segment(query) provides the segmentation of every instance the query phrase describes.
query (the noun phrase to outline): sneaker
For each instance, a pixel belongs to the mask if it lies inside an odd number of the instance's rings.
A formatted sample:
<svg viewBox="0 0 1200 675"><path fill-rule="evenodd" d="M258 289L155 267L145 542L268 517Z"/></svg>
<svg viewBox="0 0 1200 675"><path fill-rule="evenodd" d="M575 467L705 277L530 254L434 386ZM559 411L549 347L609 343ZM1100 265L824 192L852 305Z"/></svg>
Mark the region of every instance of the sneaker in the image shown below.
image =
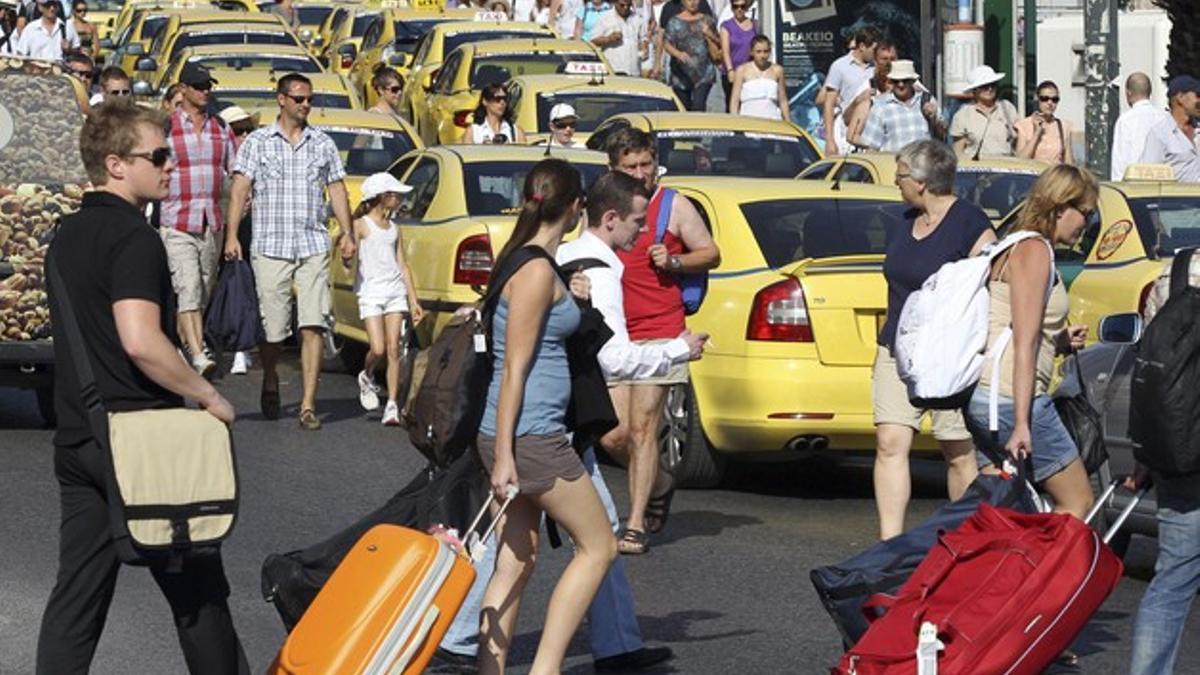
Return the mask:
<svg viewBox="0 0 1200 675"><path fill-rule="evenodd" d="M246 352L239 351L235 353L233 361L230 370L231 374L243 375L247 374L249 365L249 359Z"/></svg>
<svg viewBox="0 0 1200 675"><path fill-rule="evenodd" d="M381 421L384 426L400 426L400 422L399 409L397 403L392 400L388 400Z"/></svg>
<svg viewBox="0 0 1200 675"><path fill-rule="evenodd" d="M377 391L377 387L370 376L364 371L359 373L357 380L360 392L360 403L365 410L372 411L379 408L380 403Z"/></svg>
<svg viewBox="0 0 1200 675"><path fill-rule="evenodd" d="M192 366L202 377L209 378L215 371L217 364L207 355L202 352L192 358Z"/></svg>

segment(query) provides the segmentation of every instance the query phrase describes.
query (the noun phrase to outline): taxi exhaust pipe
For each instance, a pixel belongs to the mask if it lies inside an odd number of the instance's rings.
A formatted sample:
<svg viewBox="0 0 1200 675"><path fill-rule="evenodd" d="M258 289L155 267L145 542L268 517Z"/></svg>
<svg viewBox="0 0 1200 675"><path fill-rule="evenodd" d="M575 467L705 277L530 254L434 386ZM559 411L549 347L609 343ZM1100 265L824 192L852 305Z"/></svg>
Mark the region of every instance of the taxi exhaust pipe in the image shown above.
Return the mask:
<svg viewBox="0 0 1200 675"><path fill-rule="evenodd" d="M814 436L809 445L814 452L821 452L827 449L829 445L829 439L824 436Z"/></svg>
<svg viewBox="0 0 1200 675"><path fill-rule="evenodd" d="M825 436L808 434L810 435L801 435L793 438L785 444L785 449L789 451L799 453L820 452L826 450L829 445L829 439Z"/></svg>
<svg viewBox="0 0 1200 675"><path fill-rule="evenodd" d="M785 448L789 451L802 453L808 451L810 447L810 442L808 436L799 436L792 439L785 444Z"/></svg>

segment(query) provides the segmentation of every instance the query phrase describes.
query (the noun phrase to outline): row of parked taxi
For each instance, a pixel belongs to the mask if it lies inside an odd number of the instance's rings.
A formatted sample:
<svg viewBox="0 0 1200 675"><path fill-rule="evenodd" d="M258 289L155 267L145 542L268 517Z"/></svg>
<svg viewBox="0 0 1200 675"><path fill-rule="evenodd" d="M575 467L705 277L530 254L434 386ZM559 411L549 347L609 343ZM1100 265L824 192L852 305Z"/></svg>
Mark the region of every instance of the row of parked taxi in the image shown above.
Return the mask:
<svg viewBox="0 0 1200 675"><path fill-rule="evenodd" d="M147 97L161 93L187 61L201 62L214 72L218 102L256 110L263 125L274 120L276 79L297 70L313 79L317 101L309 122L332 136L343 154L352 202L365 176L385 169L414 188L402 206L401 226L419 297L431 316L417 328L420 343L427 345L456 309L476 299L515 222L525 173L548 154L568 158L589 181L606 169L606 156L598 151L614 131L631 125L654 134L663 181L693 201L722 249L722 263L711 275L708 299L689 325L714 337L704 359L692 365L691 382L672 391L665 414L663 451L683 484L712 485L732 456L873 448L870 396L871 359L887 301L881 266L886 231L904 222L893 157L874 153L824 158L813 138L789 122L686 111L664 83L612 75L604 56L587 44L563 40L547 27L504 20L496 15L420 3L295 1L301 22L298 31L248 0L205 1L128 0L111 18L100 18L110 59L136 73L138 92ZM1076 246L1057 252L1072 295L1072 318L1093 328L1106 313L1137 310L1164 261L1180 246L1200 242L1200 187L1147 181L1104 184L1094 221ZM549 108L569 102L579 114L578 134L588 149L458 144L484 84L507 82L514 119L535 143L547 136ZM961 165L955 192L984 208L998 228L1010 227L1024 195L1045 165L1028 160L980 160ZM349 360L365 338L352 291L355 269L333 264L334 334ZM369 85L375 65L394 66L406 80L397 116L365 112L377 96Z"/></svg>

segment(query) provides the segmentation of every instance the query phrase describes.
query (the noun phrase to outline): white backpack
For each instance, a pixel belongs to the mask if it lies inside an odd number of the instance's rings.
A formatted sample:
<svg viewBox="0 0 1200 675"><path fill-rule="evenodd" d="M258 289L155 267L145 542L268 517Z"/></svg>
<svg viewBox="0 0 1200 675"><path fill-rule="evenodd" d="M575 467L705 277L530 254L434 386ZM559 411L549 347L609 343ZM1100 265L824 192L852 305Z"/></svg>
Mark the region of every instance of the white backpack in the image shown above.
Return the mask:
<svg viewBox="0 0 1200 675"><path fill-rule="evenodd" d="M945 264L907 299L899 316L894 351L900 377L907 385L909 398L917 407L936 409L958 409L967 402L974 386L980 378L987 355L989 326L989 301L988 284L992 260L1022 240L1041 237L1037 232L1020 231L992 244L976 256ZM1006 329L996 340L990 351L993 364L993 382L998 382L1000 360L1011 337L1011 329ZM992 386L993 411L990 427L996 429L997 386ZM1051 290L1054 278L1053 256L1051 270Z"/></svg>

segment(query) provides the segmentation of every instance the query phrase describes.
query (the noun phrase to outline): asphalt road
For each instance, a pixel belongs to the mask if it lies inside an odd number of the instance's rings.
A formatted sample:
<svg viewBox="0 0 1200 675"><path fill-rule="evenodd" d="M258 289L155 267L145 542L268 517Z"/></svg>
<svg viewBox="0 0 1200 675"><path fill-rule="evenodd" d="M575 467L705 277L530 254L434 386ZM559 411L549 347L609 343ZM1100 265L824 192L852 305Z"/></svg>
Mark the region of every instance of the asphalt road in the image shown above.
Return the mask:
<svg viewBox="0 0 1200 675"><path fill-rule="evenodd" d="M825 673L840 655L839 638L807 580L810 568L842 559L871 543L875 527L869 472L860 460L735 467L722 489L679 493L668 525L648 556L626 558L647 642L672 645L678 657L662 673ZM253 668L261 673L285 637L276 613L259 595L259 568L266 554L303 547L325 537L383 502L423 465L401 431L385 428L359 410L352 376L324 374L319 407L326 428L316 434L299 431L294 418L299 374L290 368L283 372L285 418L265 422L257 411L258 373L226 380L220 385L241 414L235 429L243 494L241 521L224 551L234 617ZM51 431L40 428L32 393L0 389L0 617L0 673L31 673L39 619L56 571L58 496L52 468ZM185 672L167 606L146 571L127 567L122 574L92 672L129 675ZM1130 572L1077 643L1084 673L1119 673L1127 670L1132 619L1153 563L1153 542L1135 537L1127 560ZM524 673L531 661L548 596L568 554L546 548L524 603L511 672ZM919 465L912 517L922 517L935 509L944 490L931 463ZM566 672L592 673L586 639L576 637ZM1188 639L1183 645L1178 673L1200 672L1200 643ZM625 472L609 466L604 471L620 505L625 503ZM1198 612L1194 611L1188 629L1195 636Z"/></svg>

